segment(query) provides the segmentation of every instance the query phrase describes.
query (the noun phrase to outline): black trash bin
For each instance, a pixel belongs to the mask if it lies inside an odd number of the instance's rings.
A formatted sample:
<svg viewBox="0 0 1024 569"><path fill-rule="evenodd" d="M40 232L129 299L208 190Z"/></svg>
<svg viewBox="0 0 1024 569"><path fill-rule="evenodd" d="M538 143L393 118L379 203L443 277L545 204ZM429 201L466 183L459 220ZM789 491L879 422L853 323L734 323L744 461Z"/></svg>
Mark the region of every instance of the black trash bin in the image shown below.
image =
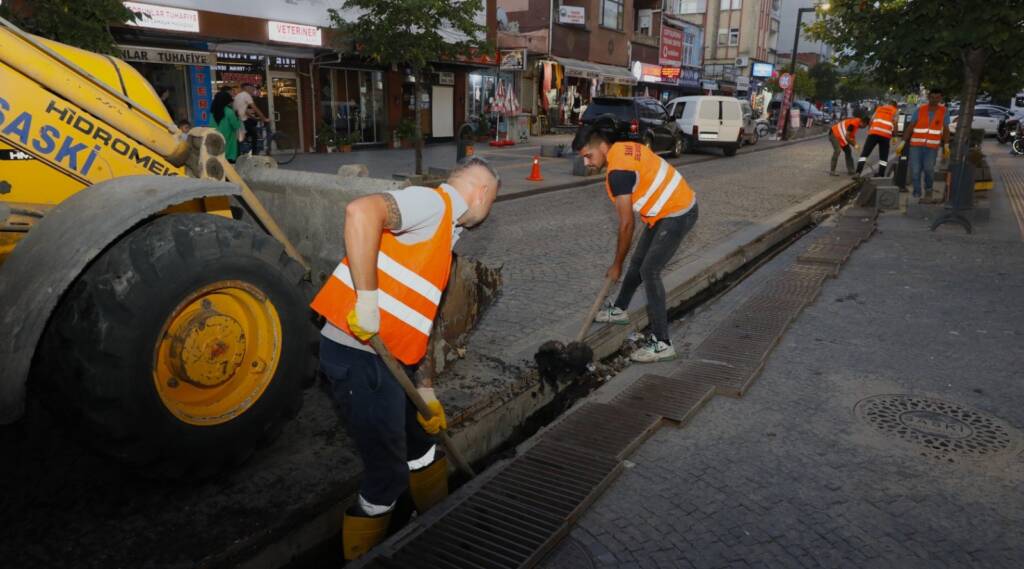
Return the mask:
<svg viewBox="0 0 1024 569"><path fill-rule="evenodd" d="M468 156L472 156L474 153L474 130L472 124L466 123L459 128L457 139L457 161L461 161Z"/></svg>

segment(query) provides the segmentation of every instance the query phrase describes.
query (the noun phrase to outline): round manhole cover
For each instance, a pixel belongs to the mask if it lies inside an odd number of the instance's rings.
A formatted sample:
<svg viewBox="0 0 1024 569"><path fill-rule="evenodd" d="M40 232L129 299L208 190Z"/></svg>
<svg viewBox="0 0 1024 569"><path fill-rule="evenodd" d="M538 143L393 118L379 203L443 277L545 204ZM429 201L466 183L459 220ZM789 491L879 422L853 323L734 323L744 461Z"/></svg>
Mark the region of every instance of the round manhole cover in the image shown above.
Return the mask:
<svg viewBox="0 0 1024 569"><path fill-rule="evenodd" d="M951 402L907 395L876 395L860 401L854 409L858 417L879 431L920 447L923 455L951 462L961 459L981 459L1006 452L1014 448L1015 430L1005 422L990 415Z"/></svg>

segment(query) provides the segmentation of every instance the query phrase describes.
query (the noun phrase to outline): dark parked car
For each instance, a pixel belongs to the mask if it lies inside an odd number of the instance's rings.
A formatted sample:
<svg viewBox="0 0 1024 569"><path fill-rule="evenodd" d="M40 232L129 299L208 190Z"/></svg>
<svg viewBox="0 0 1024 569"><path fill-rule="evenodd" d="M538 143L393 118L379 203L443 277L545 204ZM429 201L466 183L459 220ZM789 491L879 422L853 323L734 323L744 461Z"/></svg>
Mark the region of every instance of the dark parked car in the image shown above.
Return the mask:
<svg viewBox="0 0 1024 569"><path fill-rule="evenodd" d="M631 140L641 142L656 152L671 152L677 156L682 152L681 138L674 121L670 119L665 109L657 100L647 97L594 97L581 118L582 125L590 125L599 117L609 115L614 117L619 140Z"/></svg>

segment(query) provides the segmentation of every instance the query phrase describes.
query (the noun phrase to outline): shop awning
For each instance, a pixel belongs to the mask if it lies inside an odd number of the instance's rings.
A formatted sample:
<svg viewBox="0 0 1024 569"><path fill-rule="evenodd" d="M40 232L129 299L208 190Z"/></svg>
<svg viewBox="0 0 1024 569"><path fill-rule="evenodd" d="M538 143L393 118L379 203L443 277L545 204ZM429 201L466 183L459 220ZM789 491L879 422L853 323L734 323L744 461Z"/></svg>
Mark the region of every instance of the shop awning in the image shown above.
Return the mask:
<svg viewBox="0 0 1024 569"><path fill-rule="evenodd" d="M617 83L631 85L635 85L637 82L628 68L615 66L577 60L569 58L555 57L553 58L565 68L565 75L571 77L578 77L590 79L600 79L607 82Z"/></svg>

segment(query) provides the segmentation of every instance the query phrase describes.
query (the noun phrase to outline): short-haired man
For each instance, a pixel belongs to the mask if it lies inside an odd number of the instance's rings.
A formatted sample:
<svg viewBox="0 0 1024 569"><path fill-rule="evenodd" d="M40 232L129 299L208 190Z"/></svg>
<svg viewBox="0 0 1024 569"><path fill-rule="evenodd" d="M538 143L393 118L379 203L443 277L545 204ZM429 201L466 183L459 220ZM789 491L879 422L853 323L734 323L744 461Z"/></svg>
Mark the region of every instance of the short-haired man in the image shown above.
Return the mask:
<svg viewBox="0 0 1024 569"><path fill-rule="evenodd" d="M597 314L596 321L623 324L629 323L627 310L633 296L640 284L644 283L651 333L631 355L633 361L648 363L672 359L677 355L669 338L665 290L661 276L662 271L678 250L684 238L697 222L698 210L695 193L677 170L645 145L629 141L613 143L613 136L600 126L584 127L574 143L586 165L599 168L607 165L606 190L618 214L617 244L613 261L605 276L615 281L620 277L623 263L631 245L634 227L634 211L646 225L639 239L617 297L613 304Z"/></svg>
<svg viewBox="0 0 1024 569"><path fill-rule="evenodd" d="M874 147L878 147L879 155L877 176L884 176L888 164L889 146L895 127L896 116L898 112L895 101L890 99L875 109L869 124L869 131L859 158L856 173L860 175Z"/></svg>
<svg viewBox="0 0 1024 569"><path fill-rule="evenodd" d="M943 92L941 88L933 87L928 92L928 104L920 106L906 121L903 136L904 143L909 143L909 167L913 188L913 197L922 198L922 175L924 180L924 197L922 201L932 201L934 170L939 148L942 148L944 155L948 154L949 126L949 118L945 105L942 104Z"/></svg>
<svg viewBox="0 0 1024 569"><path fill-rule="evenodd" d="M828 136L833 149L830 165L830 175L837 176L836 169L839 154L844 154L846 167L848 175L854 175L854 165L852 149L857 147L856 137L858 129L866 126L867 122L862 118L855 117L841 120L832 126Z"/></svg>
<svg viewBox="0 0 1024 569"><path fill-rule="evenodd" d="M463 228L475 226L487 217L501 184L496 171L481 157L464 158L452 171L446 183L437 188L415 187L357 198L346 206L344 232L346 255L312 302L312 308L325 318L320 349L320 365L365 468L357 499L343 518L343 550L345 559L356 559L385 538L394 504L407 488L418 511L423 512L447 495L447 459L432 436L447 425L443 409L427 379L417 388L434 414L428 421L415 409L388 368L367 342L376 334L397 360L408 366L416 366L426 353L432 324L449 277L453 248Z"/></svg>
<svg viewBox="0 0 1024 569"><path fill-rule="evenodd" d="M243 123L243 132L239 140L244 141L248 144L253 153L259 153L257 128L259 121L266 123L271 122L255 103L254 98L257 91L254 85L250 83L243 83L238 93L234 95L232 105L238 117Z"/></svg>

